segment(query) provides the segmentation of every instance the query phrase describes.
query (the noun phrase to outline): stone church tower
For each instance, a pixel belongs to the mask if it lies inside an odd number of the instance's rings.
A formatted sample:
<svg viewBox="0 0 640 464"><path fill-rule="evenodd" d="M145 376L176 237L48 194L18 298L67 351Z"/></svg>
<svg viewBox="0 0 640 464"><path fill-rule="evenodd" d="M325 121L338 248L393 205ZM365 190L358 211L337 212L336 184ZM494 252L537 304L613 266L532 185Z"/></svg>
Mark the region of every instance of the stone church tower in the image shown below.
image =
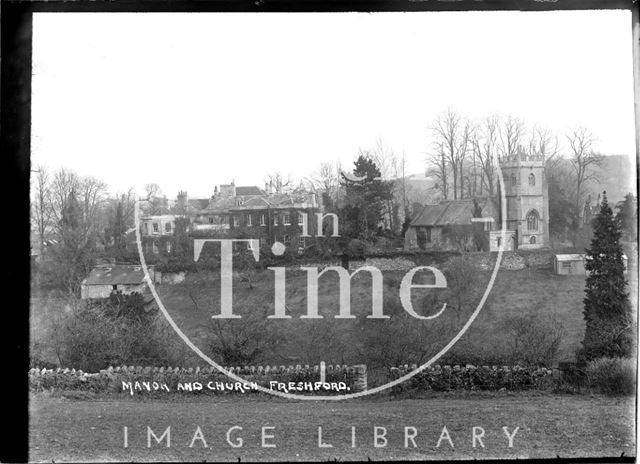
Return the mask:
<svg viewBox="0 0 640 464"><path fill-rule="evenodd" d="M510 248L534 249L549 245L549 213L548 188L544 172L545 157L541 155L526 155L519 146L517 154L503 158L500 163L504 180L506 203L506 214L507 220L506 229L514 232Z"/></svg>

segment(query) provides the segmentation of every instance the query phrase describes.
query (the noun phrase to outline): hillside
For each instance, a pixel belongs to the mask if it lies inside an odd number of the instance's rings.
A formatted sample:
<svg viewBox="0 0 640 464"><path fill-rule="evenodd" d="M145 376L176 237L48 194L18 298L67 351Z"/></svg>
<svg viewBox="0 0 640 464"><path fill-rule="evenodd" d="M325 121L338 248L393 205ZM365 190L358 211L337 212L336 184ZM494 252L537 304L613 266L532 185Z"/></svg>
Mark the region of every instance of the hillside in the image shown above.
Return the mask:
<svg viewBox="0 0 640 464"><path fill-rule="evenodd" d="M319 299L320 313L327 316L322 320L305 320L298 317L306 311L306 275L287 275L287 312L294 317L288 320L271 321L260 328L268 331L276 327L285 334L284 341L263 353L262 362L273 364L312 364L320 361L333 362L359 363L372 354L361 350L377 350L383 348L367 337L367 330L379 330L380 339L392 346L411 352L411 345L401 346L396 343L395 337L417 337L416 340L429 340L429 347L425 346L424 355L432 355L440 349L463 324L479 299L480 291L459 317L452 308L452 295L442 296L440 301L448 298L450 307L435 323L402 317L403 311L396 312L398 307L398 286L405 273L385 272L385 314L394 313L397 320L407 324L401 326L399 322L366 320L363 316L371 311L371 282L369 277L355 278L352 287L352 313L361 315L357 321L333 319L339 309L338 280L335 276L325 276L320 280ZM481 352L495 358L507 353L514 342L512 333L508 332L505 324L515 316L534 315L535 320L545 322L555 317L567 331L560 344L558 360L571 359L583 336L582 303L584 288L584 276L557 276L548 269L528 268L520 271L501 271L486 304L464 339L459 344L456 359L466 356L467 351ZM211 335L211 314L219 312L219 281L214 275L198 281L191 275L184 284L159 287L159 292L168 310L180 327L204 350ZM244 284L234 285L234 313L242 314L250 325L250 312L273 314L273 283L269 272L257 275L251 290ZM435 311L427 308L415 294L412 300L417 312ZM477 285L483 289L490 274L484 270ZM403 363L402 354L388 360ZM430 304L429 308L440 308L442 303Z"/></svg>

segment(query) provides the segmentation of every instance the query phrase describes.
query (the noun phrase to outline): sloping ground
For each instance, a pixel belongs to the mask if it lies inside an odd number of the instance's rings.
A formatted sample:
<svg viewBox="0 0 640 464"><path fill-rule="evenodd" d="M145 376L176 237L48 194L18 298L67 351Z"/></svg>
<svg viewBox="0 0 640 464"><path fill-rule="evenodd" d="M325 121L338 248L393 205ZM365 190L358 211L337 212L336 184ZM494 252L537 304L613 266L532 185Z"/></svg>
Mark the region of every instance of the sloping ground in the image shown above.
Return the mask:
<svg viewBox="0 0 640 464"><path fill-rule="evenodd" d="M486 346L502 342L504 337L503 322L514 315L535 313L541 318L557 317L567 332L560 346L560 360L571 359L583 336L584 326L582 311L582 301L584 293L584 276L556 276L548 269L527 268L523 270L499 272L490 296L478 317L468 332L468 338ZM289 320L272 321L296 339L296 335L315 324L319 327L318 332L324 330L325 338L324 343L330 343L331 339L343 337L352 342L357 339L358 323L351 321L334 319L339 307L339 290L337 276L328 275L321 278L318 298L320 313L327 316L322 320L302 320L298 317L306 311L307 282L304 273L288 274L286 308L293 318ZM201 347L205 347L212 315L219 312L219 279L209 274L206 279L189 275L184 284L158 287L159 293L169 312L186 334ZM234 312L246 317L252 311L264 311L268 314L273 314L274 289L271 273L265 272L256 276L252 283L253 289L249 289L247 284L237 282L234 286ZM367 276L355 277L352 284L352 314L361 314L360 319L371 312L371 279ZM315 363L314 353L303 353L303 340L285 349L284 358L274 358L268 362L280 364L297 363ZM404 272L385 272L385 307L391 301L398 301L398 288ZM483 291L491 273L483 271L480 278L479 290ZM348 354L349 362L359 362ZM474 304L467 309L466 314L475 308ZM465 322L464 317L457 327Z"/></svg>

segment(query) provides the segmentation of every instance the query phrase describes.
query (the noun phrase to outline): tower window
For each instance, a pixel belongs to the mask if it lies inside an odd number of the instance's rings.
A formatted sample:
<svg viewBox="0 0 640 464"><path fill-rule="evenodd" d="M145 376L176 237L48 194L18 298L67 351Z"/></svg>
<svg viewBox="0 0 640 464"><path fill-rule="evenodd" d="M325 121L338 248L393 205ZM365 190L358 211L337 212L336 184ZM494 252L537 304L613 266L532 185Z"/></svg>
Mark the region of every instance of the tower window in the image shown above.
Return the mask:
<svg viewBox="0 0 640 464"><path fill-rule="evenodd" d="M528 178L529 182L529 186L535 186L535 175L532 173L531 173Z"/></svg>
<svg viewBox="0 0 640 464"><path fill-rule="evenodd" d="M535 236L531 236L529 242L531 244L535 244L536 242L536 238Z"/></svg>
<svg viewBox="0 0 640 464"><path fill-rule="evenodd" d="M526 218L527 226L527 230L533 231L537 231L538 229L538 222L539 216L537 212L538 211L532 210L527 214Z"/></svg>
<svg viewBox="0 0 640 464"><path fill-rule="evenodd" d="M517 184L517 179L515 175L516 174L511 174L510 179L510 181L512 186L516 186Z"/></svg>

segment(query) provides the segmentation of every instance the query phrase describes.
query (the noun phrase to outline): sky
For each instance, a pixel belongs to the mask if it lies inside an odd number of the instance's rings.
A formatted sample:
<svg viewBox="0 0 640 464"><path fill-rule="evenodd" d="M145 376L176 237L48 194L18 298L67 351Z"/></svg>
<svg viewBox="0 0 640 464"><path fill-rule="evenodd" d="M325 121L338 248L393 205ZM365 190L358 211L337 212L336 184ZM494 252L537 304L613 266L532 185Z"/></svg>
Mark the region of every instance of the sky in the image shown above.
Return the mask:
<svg viewBox="0 0 640 464"><path fill-rule="evenodd" d="M298 179L311 175L323 161L340 161L349 168L360 150L373 147L378 139L407 159L407 173L424 173L433 138L431 129L435 116L450 108L472 119L494 114L520 116L527 124L547 127L562 137L570 127L584 126L593 132L601 153L635 156L631 26L630 11L571 11L563 12L337 13L296 14L288 13L35 13L33 29L32 164L54 169L64 167L105 180L114 194L133 188L142 193L144 184L156 182L170 199L183 189L192 197L210 197L216 184L263 185L267 174L275 172Z"/></svg>

